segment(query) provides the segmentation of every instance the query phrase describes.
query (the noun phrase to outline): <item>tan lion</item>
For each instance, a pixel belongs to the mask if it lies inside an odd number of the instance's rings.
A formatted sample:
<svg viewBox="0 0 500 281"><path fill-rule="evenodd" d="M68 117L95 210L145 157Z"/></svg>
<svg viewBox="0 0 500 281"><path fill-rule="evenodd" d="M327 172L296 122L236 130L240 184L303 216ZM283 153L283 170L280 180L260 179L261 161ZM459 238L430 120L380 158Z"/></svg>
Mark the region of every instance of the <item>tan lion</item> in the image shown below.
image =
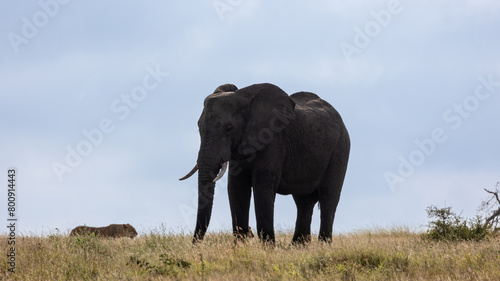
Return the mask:
<svg viewBox="0 0 500 281"><path fill-rule="evenodd" d="M134 227L129 224L112 224L105 227L97 227L79 226L75 228L71 231L70 236L94 234L94 235L102 237L110 237L114 238L121 237L128 237L133 238L137 236L138 234Z"/></svg>

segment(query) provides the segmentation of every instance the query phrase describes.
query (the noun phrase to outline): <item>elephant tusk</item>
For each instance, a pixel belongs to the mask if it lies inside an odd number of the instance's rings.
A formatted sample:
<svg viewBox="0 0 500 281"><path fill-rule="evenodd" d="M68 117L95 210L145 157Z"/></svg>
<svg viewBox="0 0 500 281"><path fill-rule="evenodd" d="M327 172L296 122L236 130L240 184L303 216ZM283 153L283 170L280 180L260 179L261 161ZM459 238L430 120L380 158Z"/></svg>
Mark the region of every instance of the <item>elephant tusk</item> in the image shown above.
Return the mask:
<svg viewBox="0 0 500 281"><path fill-rule="evenodd" d="M194 168L185 176L179 179L181 181L186 179L192 176L198 169L198 165L196 164Z"/></svg>
<svg viewBox="0 0 500 281"><path fill-rule="evenodd" d="M221 178L222 178L226 171L228 165L228 161L227 161L223 163L221 169L219 173L213 181L214 183L220 179Z"/></svg>

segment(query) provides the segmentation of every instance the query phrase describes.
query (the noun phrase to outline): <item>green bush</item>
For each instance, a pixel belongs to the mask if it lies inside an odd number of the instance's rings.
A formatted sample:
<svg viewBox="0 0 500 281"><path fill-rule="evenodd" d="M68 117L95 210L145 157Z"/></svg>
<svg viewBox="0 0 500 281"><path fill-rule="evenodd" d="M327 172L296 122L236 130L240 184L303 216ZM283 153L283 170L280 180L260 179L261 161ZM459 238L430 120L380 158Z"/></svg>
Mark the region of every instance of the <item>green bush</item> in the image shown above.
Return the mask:
<svg viewBox="0 0 500 281"><path fill-rule="evenodd" d="M487 237L489 233L489 227L480 216L477 216L472 219L466 219L454 213L451 209L451 207L439 208L435 206L431 206L426 209L429 218L432 219L429 224L429 229L423 236L424 238L439 241L466 241L471 240L480 241Z"/></svg>

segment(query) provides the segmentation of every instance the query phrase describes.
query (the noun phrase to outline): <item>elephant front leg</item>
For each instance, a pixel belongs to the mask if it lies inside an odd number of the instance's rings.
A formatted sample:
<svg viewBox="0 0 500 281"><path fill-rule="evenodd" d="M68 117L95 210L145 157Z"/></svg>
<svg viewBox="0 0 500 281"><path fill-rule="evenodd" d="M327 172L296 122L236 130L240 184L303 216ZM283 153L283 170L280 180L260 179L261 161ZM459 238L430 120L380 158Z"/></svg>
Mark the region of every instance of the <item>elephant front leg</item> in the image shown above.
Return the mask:
<svg viewBox="0 0 500 281"><path fill-rule="evenodd" d="M251 197L251 176L243 171L239 171L238 173L230 173L228 181L228 193L231 212L232 220L233 233L236 239L245 239L251 231L249 227L249 213Z"/></svg>
<svg viewBox="0 0 500 281"><path fill-rule="evenodd" d="M264 169L259 169L255 171L254 170L253 179L254 200L257 224L257 230L258 236L262 242L269 242L273 244L275 243L274 223L274 207L277 183L273 180L272 173Z"/></svg>

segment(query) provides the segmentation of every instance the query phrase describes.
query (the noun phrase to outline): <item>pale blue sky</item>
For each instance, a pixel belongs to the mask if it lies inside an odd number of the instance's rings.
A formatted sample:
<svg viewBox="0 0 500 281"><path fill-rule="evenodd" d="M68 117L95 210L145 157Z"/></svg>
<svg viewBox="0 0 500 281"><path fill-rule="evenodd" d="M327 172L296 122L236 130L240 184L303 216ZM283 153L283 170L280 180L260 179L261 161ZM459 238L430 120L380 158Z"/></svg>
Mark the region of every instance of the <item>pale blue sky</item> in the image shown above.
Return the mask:
<svg viewBox="0 0 500 281"><path fill-rule="evenodd" d="M114 223L132 223L142 234L163 225L169 231L193 232L196 206L196 178L178 182L195 164L199 143L197 123L205 97L221 84L232 83L239 87L264 82L274 83L290 94L301 90L314 92L332 104L341 113L351 135L351 157L334 227L336 233L374 227L408 226L417 230L427 222L425 208L430 205L451 206L471 217L485 195L483 188L493 188L500 179L500 110L500 4L495 0L467 1L300 1L169 1L70 1L42 0L3 3L0 10L0 81L1 87L0 173L10 167L18 168L18 214L21 233L51 233L57 228L64 232L80 224L99 226ZM225 176L218 184L210 230L230 230L231 226ZM291 196L278 196L275 216L276 230L288 230L294 227L296 210ZM319 211L315 209L312 231L317 233L319 226ZM0 192L0 206L7 206L6 192ZM72 171L57 175L53 165ZM80 148L80 159L66 155ZM256 226L252 207L251 226ZM392 176L392 186L385 178Z"/></svg>

